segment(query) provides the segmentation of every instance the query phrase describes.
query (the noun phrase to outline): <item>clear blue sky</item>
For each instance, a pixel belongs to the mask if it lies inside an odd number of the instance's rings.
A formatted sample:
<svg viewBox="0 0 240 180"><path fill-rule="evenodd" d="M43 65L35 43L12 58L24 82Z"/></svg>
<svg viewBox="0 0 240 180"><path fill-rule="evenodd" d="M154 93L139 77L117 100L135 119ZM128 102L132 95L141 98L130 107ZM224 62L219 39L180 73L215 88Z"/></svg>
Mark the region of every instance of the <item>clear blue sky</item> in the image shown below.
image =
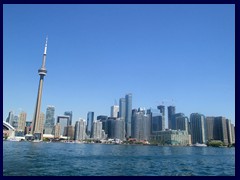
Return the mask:
<svg viewBox="0 0 240 180"><path fill-rule="evenodd" d="M174 104L177 112L184 112L188 117L191 113L198 112L208 116L223 116L230 119L235 124L235 16L234 5L3 5L3 119L5 120L10 110L17 112L22 110L27 112L27 120L32 120L36 101L39 78L37 71L41 65L46 34L49 38L46 65L48 72L44 80L42 103L42 110L45 114L47 105L54 105L56 109L55 116L63 114L67 110L73 110L73 122L81 117L86 118L88 111L94 111L96 116L101 114L109 115L111 106L128 92L133 94L133 108L143 107L148 108L155 108L164 100L166 106Z"/></svg>

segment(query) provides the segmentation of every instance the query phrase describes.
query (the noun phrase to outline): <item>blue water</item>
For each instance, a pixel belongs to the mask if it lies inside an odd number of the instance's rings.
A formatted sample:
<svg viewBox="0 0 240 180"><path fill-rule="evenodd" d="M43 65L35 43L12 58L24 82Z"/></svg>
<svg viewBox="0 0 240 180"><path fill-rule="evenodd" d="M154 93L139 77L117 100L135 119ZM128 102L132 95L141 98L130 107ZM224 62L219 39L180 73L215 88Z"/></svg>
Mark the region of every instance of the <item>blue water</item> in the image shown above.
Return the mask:
<svg viewBox="0 0 240 180"><path fill-rule="evenodd" d="M77 176L235 176L235 148L194 147L168 147L154 146L132 145L120 145L98 144L80 144L58 143L45 143L17 142L3 141L3 175L6 176Z"/></svg>

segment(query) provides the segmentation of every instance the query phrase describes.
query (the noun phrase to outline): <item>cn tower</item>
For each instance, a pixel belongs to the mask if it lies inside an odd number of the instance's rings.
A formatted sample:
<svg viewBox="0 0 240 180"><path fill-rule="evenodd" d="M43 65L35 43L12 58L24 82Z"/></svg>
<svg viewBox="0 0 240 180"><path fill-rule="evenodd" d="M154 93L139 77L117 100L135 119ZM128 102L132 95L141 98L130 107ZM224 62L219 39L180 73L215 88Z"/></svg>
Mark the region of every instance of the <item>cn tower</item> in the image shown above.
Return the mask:
<svg viewBox="0 0 240 180"><path fill-rule="evenodd" d="M33 135L34 139L40 140L42 139L43 131L41 127L40 127L43 122L41 124L40 120L41 106L42 92L44 76L48 73L47 72L45 65L46 61L47 49L47 44L48 38L46 38L46 39L43 56L42 65L40 69L39 68L38 73L40 77L39 83L38 90L37 100L34 114L32 123L31 134Z"/></svg>

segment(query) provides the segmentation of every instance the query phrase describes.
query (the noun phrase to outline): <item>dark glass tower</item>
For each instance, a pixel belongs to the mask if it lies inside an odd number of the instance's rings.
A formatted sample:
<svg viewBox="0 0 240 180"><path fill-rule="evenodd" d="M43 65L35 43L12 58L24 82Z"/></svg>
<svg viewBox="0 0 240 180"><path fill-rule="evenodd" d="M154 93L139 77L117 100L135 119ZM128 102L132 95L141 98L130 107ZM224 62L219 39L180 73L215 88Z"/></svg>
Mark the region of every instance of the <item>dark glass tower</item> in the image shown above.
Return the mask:
<svg viewBox="0 0 240 180"><path fill-rule="evenodd" d="M168 129L172 129L172 125L171 121L172 117L175 113L175 106L168 106Z"/></svg>
<svg viewBox="0 0 240 180"><path fill-rule="evenodd" d="M193 144L199 143L204 144L206 143L206 123L205 116L201 114L197 113L192 113L190 116L191 129L191 133L192 143Z"/></svg>
<svg viewBox="0 0 240 180"><path fill-rule="evenodd" d="M65 114L63 115L65 115L70 117L69 124L67 125L72 125L72 111L67 111L63 113Z"/></svg>
<svg viewBox="0 0 240 180"><path fill-rule="evenodd" d="M44 134L51 134L53 133L53 129L55 122L54 114L55 112L55 107L53 106L48 106L46 112L46 120L44 126Z"/></svg>
<svg viewBox="0 0 240 180"><path fill-rule="evenodd" d="M87 135L91 135L92 131L92 129L94 118L94 112L88 112L87 117Z"/></svg>
<svg viewBox="0 0 240 180"><path fill-rule="evenodd" d="M131 126L132 110L132 94L128 94L125 96L126 102L126 109L125 124L126 136L127 138L131 136Z"/></svg>
<svg viewBox="0 0 240 180"><path fill-rule="evenodd" d="M161 121L159 121L160 123L160 128L163 130L165 130L165 106L161 105L157 106L158 110L159 109L162 116L161 117Z"/></svg>
<svg viewBox="0 0 240 180"><path fill-rule="evenodd" d="M125 120L126 112L126 102L125 98L120 98L119 103L119 116L120 118Z"/></svg>

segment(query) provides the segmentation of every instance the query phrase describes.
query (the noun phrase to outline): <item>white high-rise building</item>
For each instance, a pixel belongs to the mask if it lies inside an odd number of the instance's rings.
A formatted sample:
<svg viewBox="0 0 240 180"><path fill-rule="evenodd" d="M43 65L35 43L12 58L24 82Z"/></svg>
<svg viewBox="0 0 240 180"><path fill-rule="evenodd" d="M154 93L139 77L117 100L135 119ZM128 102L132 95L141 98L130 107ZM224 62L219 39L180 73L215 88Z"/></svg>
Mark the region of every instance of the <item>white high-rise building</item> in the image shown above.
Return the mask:
<svg viewBox="0 0 240 180"><path fill-rule="evenodd" d="M79 121L76 121L75 126L75 130L74 139L77 140L84 140L86 137L86 130L87 124L86 120L82 119L79 119Z"/></svg>
<svg viewBox="0 0 240 180"><path fill-rule="evenodd" d="M111 107L111 117L113 117L117 118L118 116L119 110L119 106L118 105L114 105L112 106Z"/></svg>
<svg viewBox="0 0 240 180"><path fill-rule="evenodd" d="M92 132L92 136L90 136L94 139L100 139L98 140L102 139L102 122L100 121L94 121L93 124Z"/></svg>

